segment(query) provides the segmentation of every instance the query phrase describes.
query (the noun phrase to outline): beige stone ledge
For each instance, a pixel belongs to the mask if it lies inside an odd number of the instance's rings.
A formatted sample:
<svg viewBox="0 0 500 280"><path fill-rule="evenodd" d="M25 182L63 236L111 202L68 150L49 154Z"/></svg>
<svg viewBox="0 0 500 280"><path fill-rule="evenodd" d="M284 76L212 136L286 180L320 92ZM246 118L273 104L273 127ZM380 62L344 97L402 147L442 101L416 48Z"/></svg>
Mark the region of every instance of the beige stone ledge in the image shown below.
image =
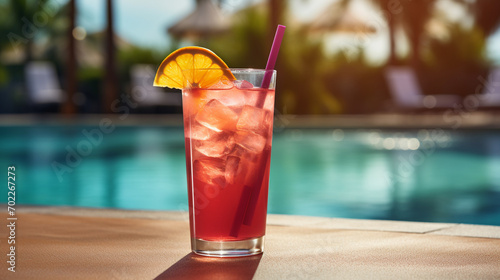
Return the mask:
<svg viewBox="0 0 500 280"><path fill-rule="evenodd" d="M318 229L364 230L426 234L439 235L473 237L492 238L500 238L500 227L496 226L444 223L413 222L405 221L373 220L317 217L288 215L268 214L267 225L291 227L300 227ZM126 218L149 219L184 221L188 221L188 213L181 211L146 211L132 210L88 208L39 206L18 206L17 211L21 213L32 213L89 217Z"/></svg>

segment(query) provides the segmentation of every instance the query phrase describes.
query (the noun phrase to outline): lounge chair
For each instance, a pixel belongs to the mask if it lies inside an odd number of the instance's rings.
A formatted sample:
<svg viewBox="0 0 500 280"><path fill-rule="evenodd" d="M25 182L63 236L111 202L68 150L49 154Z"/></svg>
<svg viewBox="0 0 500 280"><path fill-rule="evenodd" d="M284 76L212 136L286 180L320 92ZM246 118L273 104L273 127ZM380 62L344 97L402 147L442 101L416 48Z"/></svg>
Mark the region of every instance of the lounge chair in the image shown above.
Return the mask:
<svg viewBox="0 0 500 280"><path fill-rule="evenodd" d="M450 108L460 103L460 97L453 95L423 95L414 71L408 67L391 67L386 70L385 75L392 96L394 101L395 105L401 109L427 109Z"/></svg>
<svg viewBox="0 0 500 280"><path fill-rule="evenodd" d="M61 104L65 99L64 93L61 89L56 72L55 67L51 62L44 62L38 61L28 63L25 68L25 75L29 101L33 106L42 106L50 104Z"/></svg>
<svg viewBox="0 0 500 280"><path fill-rule="evenodd" d="M482 94L478 95L479 101L479 107L500 107L500 66L491 71L485 84L484 85Z"/></svg>

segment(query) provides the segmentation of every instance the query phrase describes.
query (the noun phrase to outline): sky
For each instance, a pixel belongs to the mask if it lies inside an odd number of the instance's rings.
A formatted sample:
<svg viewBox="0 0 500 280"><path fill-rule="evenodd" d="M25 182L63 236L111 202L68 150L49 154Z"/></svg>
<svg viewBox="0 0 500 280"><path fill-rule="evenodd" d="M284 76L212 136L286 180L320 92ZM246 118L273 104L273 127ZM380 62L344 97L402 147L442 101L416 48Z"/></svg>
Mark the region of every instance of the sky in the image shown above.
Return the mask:
<svg viewBox="0 0 500 280"><path fill-rule="evenodd" d="M170 39L167 35L167 28L174 24L192 12L195 7L195 0L141 0L140 2L131 0L114 0L115 29L117 34L132 43L142 46L160 48L164 48L168 46ZM102 30L105 26L105 19L106 5L104 0L81 0L77 2L78 15L77 24L85 28L88 33ZM242 7L250 1L248 0L226 0L222 11L229 13ZM250 0L252 2L257 2L254 0Z"/></svg>
<svg viewBox="0 0 500 280"><path fill-rule="evenodd" d="M163 1L153 0L141 0L138 6L139 1L125 0L114 0L115 32L126 40L141 46L161 48L168 46L169 40L167 33L167 28L191 12L195 5L194 1L178 0L174 1L170 0ZM78 16L77 21L77 25L84 27L88 33L99 31L105 28L106 13L106 2L102 0L86 0L82 1L77 1Z"/></svg>
<svg viewBox="0 0 500 280"><path fill-rule="evenodd" d="M168 47L170 40L167 34L167 28L189 14L195 7L195 0L141 0L139 5L137 1L129 0L114 0L115 14L115 27L117 34L126 40L134 44L145 47L151 47L159 49ZM367 59L373 63L383 62L388 54L387 29L380 16L369 12L364 0L354 0L353 6L363 19L379 25L378 33L365 36L361 39L350 36L326 36L326 49L332 52L354 45L361 45L366 51ZM89 33L102 30L105 26L105 1L101 0L76 0L78 12L77 25L83 27ZM296 20L306 22L313 20L329 5L336 0L290 0L289 5L291 13ZM487 49L489 57L493 59L497 65L500 65L500 29L488 41ZM463 21L464 17L462 11L452 4L452 0L441 0L440 6L446 10L451 20L458 21ZM250 2L259 2L264 0L225 0L222 12L230 13L243 7ZM404 52L408 45L403 44L398 52Z"/></svg>

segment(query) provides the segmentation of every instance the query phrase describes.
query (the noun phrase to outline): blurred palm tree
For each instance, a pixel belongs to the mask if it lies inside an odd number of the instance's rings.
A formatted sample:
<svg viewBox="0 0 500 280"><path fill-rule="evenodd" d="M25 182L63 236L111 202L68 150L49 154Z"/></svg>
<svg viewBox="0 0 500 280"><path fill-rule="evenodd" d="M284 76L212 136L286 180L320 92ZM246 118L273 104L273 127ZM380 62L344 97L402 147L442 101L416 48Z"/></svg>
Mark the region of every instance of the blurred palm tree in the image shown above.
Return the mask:
<svg viewBox="0 0 500 280"><path fill-rule="evenodd" d="M406 31L410 43L411 51L411 60L414 67L419 67L421 60L421 43L424 36L426 23L433 17L433 9L437 0L399 1L401 2L396 2L393 0L373 0L371 1L383 10L389 10L388 24L390 45L390 63L395 63L395 29L397 24L400 24ZM401 7L395 6L397 3Z"/></svg>
<svg viewBox="0 0 500 280"><path fill-rule="evenodd" d="M389 35L389 64L394 64L396 60L395 49L395 18L396 17L392 16L389 18L387 18L388 31ZM388 8L389 6L393 1L394 0L372 0L374 4L376 4L379 8L383 10Z"/></svg>
<svg viewBox="0 0 500 280"><path fill-rule="evenodd" d="M11 20L6 22L7 26L5 26L11 36L16 36L15 40L19 40L23 42L24 62L32 60L33 56L33 39L38 31L48 26L52 18L47 16L47 23L43 26L34 24L33 20L38 12L42 10L51 10L49 0L10 0L7 5L10 9L10 16Z"/></svg>
<svg viewBox="0 0 500 280"><path fill-rule="evenodd" d="M425 27L426 23L430 20L433 14L433 10L436 0L421 0L417 1L411 1L403 3L403 8L401 16L403 25L406 29L410 43L412 52L411 53L411 60L414 67L417 68L420 66L421 58L421 43L423 38L425 34Z"/></svg>
<svg viewBox="0 0 500 280"><path fill-rule="evenodd" d="M476 0L472 2L465 0L456 0L463 3L468 6L475 19L475 25L484 32L484 35L487 36L492 35L498 28L500 24L500 1L496 0Z"/></svg>
<svg viewBox="0 0 500 280"><path fill-rule="evenodd" d="M411 61L415 67L419 66L421 59L421 44L426 32L425 28L427 23L433 16L433 10L437 0L402 1L386 0L370 0L383 10L388 10L390 15L387 22L389 31L390 51L390 58L389 63L395 62L395 30L398 25L402 26L405 30L409 38L411 50ZM493 34L498 28L500 24L500 1L496 0L477 0L473 1L467 0L454 0L468 7L470 12L474 17L476 26L484 32L485 37ZM400 4L400 7L393 5Z"/></svg>

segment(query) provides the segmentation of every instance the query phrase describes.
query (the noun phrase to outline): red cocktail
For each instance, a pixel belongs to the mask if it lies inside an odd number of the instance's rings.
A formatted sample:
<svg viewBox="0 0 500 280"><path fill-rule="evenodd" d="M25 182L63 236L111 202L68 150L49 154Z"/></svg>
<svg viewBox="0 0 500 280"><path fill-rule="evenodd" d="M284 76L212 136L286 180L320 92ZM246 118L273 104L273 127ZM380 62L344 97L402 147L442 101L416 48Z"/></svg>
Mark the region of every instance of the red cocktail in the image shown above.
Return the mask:
<svg viewBox="0 0 500 280"><path fill-rule="evenodd" d="M183 109L190 217L191 234L193 251L199 254L215 256L241 256L261 253L266 221L270 158L272 142L274 99L274 89L276 72L273 73L270 87L266 89L259 88L266 70L246 69L230 69L236 81L224 79L206 88L187 87L183 91ZM205 71L210 75L210 69L191 70L192 71Z"/></svg>

